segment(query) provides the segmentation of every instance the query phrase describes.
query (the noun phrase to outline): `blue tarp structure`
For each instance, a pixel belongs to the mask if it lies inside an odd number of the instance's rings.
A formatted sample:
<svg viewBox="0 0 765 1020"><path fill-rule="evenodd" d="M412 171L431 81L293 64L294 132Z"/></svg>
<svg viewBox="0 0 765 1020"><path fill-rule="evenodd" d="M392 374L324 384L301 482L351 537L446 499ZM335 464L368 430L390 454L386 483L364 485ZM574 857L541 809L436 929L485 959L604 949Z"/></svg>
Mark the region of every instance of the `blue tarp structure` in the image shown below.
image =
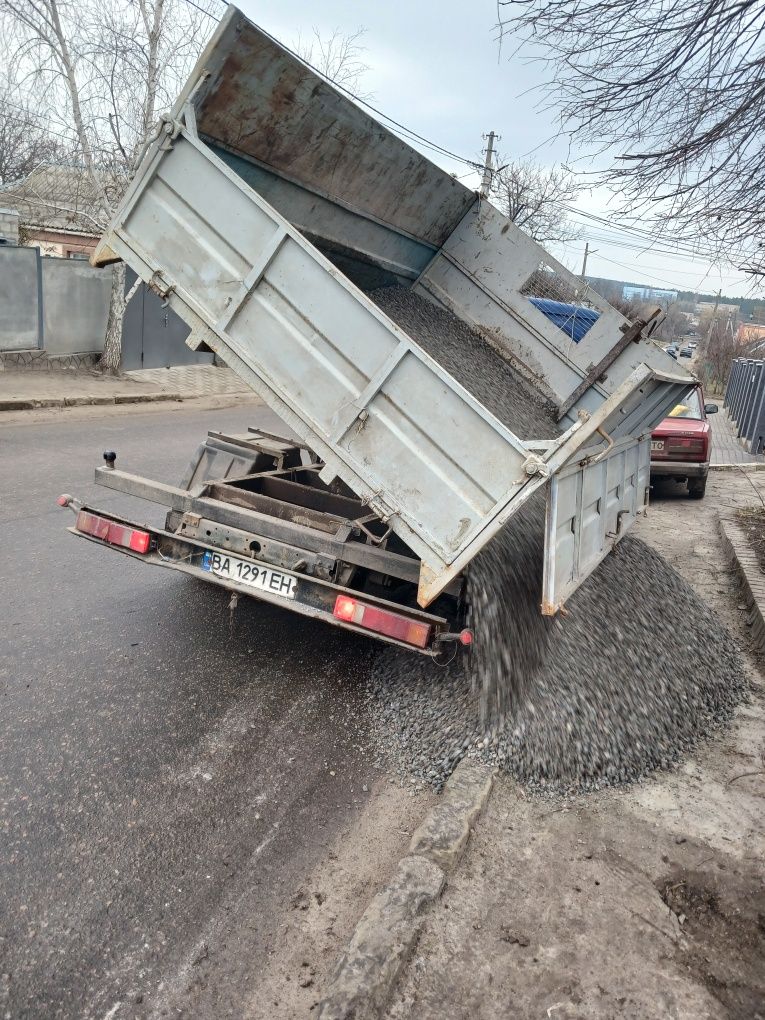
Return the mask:
<svg viewBox="0 0 765 1020"><path fill-rule="evenodd" d="M544 298L530 297L529 301L542 312L572 340L577 343L583 338L599 317L599 312L595 310Z"/></svg>

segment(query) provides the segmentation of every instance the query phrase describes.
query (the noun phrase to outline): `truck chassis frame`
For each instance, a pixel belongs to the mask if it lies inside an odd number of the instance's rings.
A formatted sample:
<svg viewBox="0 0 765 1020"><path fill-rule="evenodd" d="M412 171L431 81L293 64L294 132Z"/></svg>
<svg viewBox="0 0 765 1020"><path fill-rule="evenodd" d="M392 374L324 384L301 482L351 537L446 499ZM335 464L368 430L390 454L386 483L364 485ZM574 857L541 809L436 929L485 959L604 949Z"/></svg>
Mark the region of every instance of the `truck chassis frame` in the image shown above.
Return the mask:
<svg viewBox="0 0 765 1020"><path fill-rule="evenodd" d="M446 643L459 641L463 616L462 579L456 579L428 613L415 602L421 561L350 491L333 491L318 478L323 465L301 444L252 429L248 437L234 437L212 432L197 451L180 486L173 486L114 468L115 454L105 454L106 465L95 469L96 484L168 508L164 529L149 525L62 496L76 512L84 511L121 526L150 533L149 550L142 554L71 527L71 533L149 564L177 570L198 579L358 633L435 657ZM338 618L334 611L339 596L360 600L365 607L399 615L429 628L427 647L418 647ZM289 599L210 572L202 566L206 552L218 552L296 576L295 597Z"/></svg>

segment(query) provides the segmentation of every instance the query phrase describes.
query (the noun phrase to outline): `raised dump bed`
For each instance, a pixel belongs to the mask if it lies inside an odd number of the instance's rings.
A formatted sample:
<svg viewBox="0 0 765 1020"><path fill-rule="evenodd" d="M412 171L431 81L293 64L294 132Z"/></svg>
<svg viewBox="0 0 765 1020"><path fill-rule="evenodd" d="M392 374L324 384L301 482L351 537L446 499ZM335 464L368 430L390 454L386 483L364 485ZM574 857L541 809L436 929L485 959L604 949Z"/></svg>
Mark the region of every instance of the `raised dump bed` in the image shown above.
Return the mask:
<svg viewBox="0 0 765 1020"><path fill-rule="evenodd" d="M214 351L243 378L323 462L322 481L340 480L420 558L418 603L426 607L540 486L549 485L543 611L554 612L629 527L648 502L649 434L688 386L690 377L605 301L587 288L490 205L406 144L230 6L170 116L164 120L93 259L99 266L121 257L192 327L189 345ZM447 371L377 307L364 291L392 284L407 286L461 318L483 337L555 408L556 433L521 438L485 408L467 384L468 372Z"/></svg>

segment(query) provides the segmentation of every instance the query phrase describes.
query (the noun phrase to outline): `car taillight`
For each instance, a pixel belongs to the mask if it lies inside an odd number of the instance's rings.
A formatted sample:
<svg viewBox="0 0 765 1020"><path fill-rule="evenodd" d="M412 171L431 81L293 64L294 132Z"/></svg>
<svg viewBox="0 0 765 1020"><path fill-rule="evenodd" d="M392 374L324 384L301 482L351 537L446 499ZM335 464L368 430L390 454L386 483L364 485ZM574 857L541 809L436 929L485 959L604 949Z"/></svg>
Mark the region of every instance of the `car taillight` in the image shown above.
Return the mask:
<svg viewBox="0 0 765 1020"><path fill-rule="evenodd" d="M672 457L673 455L681 459L696 459L701 460L705 458L707 449L707 439L704 437L669 437L665 443L665 452Z"/></svg>
<svg viewBox="0 0 765 1020"><path fill-rule="evenodd" d="M78 513L76 524L76 529L81 532L87 534L114 545L120 546L141 554L148 553L151 538L150 533L126 526L83 510Z"/></svg>
<svg viewBox="0 0 765 1020"><path fill-rule="evenodd" d="M429 641L432 629L430 624L413 620L403 615L371 606L345 595L337 595L333 615L338 619L424 649Z"/></svg>

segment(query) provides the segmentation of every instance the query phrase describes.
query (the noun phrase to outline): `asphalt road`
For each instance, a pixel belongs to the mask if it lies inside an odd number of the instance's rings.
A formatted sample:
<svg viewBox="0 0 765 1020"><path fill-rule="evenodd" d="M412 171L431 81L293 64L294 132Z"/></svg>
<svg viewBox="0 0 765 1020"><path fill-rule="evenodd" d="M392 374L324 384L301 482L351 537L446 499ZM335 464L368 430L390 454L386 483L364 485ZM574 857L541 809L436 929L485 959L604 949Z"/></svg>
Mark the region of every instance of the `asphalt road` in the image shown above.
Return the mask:
<svg viewBox="0 0 765 1020"><path fill-rule="evenodd" d="M360 639L251 600L242 600L232 619L224 591L101 549L66 533L73 517L54 503L64 490L102 507L131 509L146 517L146 504L94 487L91 476L103 449L114 448L124 469L175 483L207 428L244 431L249 424L277 425L265 409L232 408L203 412L185 409L58 419L42 424L0 426L2 631L0 680L0 1015L9 1018L109 1018L161 1016L238 1016L262 961L273 947L279 917L303 874L360 809L357 795L372 770L364 751L364 715L358 699L359 679L371 646ZM216 956L193 992L195 964Z"/></svg>

